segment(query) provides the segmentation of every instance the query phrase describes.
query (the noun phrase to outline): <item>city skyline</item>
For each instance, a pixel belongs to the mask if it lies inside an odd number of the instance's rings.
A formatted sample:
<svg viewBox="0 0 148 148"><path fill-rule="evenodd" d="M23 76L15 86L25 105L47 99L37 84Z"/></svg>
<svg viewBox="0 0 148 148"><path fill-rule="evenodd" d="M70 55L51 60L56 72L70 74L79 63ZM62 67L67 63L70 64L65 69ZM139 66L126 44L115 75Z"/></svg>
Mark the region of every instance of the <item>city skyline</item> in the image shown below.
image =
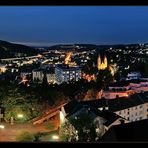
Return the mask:
<svg viewBox="0 0 148 148"><path fill-rule="evenodd" d="M148 7L142 6L94 6L28 6L3 6L0 10L0 16L1 20L0 29L0 39L12 42L24 44L32 46L48 46L58 44L67 44L80 43L97 44L95 45L104 44L117 44L140 43L146 43L148 36L147 31L148 21L147 19Z"/></svg>

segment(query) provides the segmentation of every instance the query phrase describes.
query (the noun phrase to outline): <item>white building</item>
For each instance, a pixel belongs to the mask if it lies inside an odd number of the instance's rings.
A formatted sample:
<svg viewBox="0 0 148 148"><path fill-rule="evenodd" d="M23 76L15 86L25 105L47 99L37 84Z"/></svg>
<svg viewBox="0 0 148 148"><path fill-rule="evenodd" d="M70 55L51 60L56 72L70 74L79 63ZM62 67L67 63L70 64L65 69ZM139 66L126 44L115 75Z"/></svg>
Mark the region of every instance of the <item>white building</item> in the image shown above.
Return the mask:
<svg viewBox="0 0 148 148"><path fill-rule="evenodd" d="M64 82L68 82L72 80L74 81L78 81L81 77L81 70L78 66L72 67L71 67L67 65L58 65L55 67L55 71L56 83L59 84L60 84Z"/></svg>
<svg viewBox="0 0 148 148"><path fill-rule="evenodd" d="M43 82L41 81L43 81L44 73L46 74L47 80L50 85L52 83L53 85L56 81L55 76L55 72L53 66L51 71L51 68L45 69L36 69L32 71L33 81Z"/></svg>
<svg viewBox="0 0 148 148"><path fill-rule="evenodd" d="M37 81L42 82L43 80L44 74L42 69L36 69L32 71L32 73L33 81Z"/></svg>
<svg viewBox="0 0 148 148"><path fill-rule="evenodd" d="M94 106L102 111L103 107L107 107L110 111L115 113L120 116L124 118L129 122L132 122L145 119L148 119L148 92L146 92L144 93L137 94L131 95L131 96L127 98L128 97L122 97L122 98L107 100L109 99L102 99L90 101L83 101L82 103L87 105L88 103L90 106Z"/></svg>
<svg viewBox="0 0 148 148"><path fill-rule="evenodd" d="M147 112L148 108L148 104L146 101L146 103L138 105L131 107L118 111L115 112L115 113L128 120L130 121L128 122L132 122L140 120L147 119L148 117L148 110Z"/></svg>
<svg viewBox="0 0 148 148"><path fill-rule="evenodd" d="M126 80L132 80L141 78L141 74L138 72L131 72L129 73L128 74Z"/></svg>

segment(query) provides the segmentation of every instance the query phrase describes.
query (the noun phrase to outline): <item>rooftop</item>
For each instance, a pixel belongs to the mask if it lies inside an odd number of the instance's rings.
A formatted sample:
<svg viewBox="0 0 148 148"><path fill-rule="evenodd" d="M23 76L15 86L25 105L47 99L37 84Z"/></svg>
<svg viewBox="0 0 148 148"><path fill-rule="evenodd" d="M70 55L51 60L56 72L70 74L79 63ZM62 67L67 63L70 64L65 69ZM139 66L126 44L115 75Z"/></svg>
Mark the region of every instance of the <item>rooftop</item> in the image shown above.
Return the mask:
<svg viewBox="0 0 148 148"><path fill-rule="evenodd" d="M60 64L55 67L62 69L63 70L80 70L80 67L76 66L71 66L63 64Z"/></svg>
<svg viewBox="0 0 148 148"><path fill-rule="evenodd" d="M138 79L134 80L126 80L125 82L125 80L114 83L110 84L109 87L120 87L127 86L131 83L136 83L137 84L141 82L148 82L146 80Z"/></svg>
<svg viewBox="0 0 148 148"><path fill-rule="evenodd" d="M138 142L143 141L148 141L148 132L147 134L146 129L148 129L148 119L143 120L130 123L128 123L112 126L104 135L101 139L101 142L112 142L123 141L127 142L131 141L130 142L134 141Z"/></svg>
<svg viewBox="0 0 148 148"><path fill-rule="evenodd" d="M100 108L106 106L108 106L110 111L114 111L113 112L121 110L135 106L137 106L141 104L143 104L147 102L148 102L148 92L143 93L137 94L132 95L127 98L128 97L123 97L115 99L110 99L112 100L105 99L103 98L99 100L85 101L81 101L81 104L85 105L89 105L93 107Z"/></svg>
<svg viewBox="0 0 148 148"><path fill-rule="evenodd" d="M91 117L99 117L97 116L104 118L106 121L104 125L108 126L118 119L121 118L120 116L112 112L107 110L103 110L101 111L98 109L94 107L88 105L84 105L79 102L78 103L75 99L74 101L72 101L65 105L64 108L67 115L67 117L69 117L76 113L78 113L78 111L82 113L83 111L83 113L87 113L88 115L88 113L94 115Z"/></svg>

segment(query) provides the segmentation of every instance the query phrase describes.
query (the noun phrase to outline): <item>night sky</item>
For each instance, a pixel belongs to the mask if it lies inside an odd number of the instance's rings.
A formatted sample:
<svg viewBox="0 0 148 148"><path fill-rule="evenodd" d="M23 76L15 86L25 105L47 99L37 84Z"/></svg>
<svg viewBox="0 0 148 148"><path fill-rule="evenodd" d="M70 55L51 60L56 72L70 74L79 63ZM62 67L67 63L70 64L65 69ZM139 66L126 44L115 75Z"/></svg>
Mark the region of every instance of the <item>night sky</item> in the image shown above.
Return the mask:
<svg viewBox="0 0 148 148"><path fill-rule="evenodd" d="M132 43L144 43L148 42L148 6L121 6L86 6L32 6L20 6L14 7L10 6L8 7L0 6L0 40L13 41L11 42L23 43L29 45L39 45L44 46L56 44L82 43L97 44L109 44Z"/></svg>

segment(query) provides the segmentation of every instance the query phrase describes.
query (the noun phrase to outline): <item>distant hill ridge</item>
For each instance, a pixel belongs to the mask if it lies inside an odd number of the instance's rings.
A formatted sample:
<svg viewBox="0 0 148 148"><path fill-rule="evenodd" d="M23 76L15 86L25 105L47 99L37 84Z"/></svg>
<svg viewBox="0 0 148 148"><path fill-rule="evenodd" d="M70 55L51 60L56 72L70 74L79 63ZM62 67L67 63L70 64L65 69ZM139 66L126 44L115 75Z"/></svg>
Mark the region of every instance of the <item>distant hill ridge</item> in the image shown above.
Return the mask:
<svg viewBox="0 0 148 148"><path fill-rule="evenodd" d="M13 57L22 56L24 55L29 56L38 54L39 51L36 49L35 48L24 45L13 43L6 41L0 40L0 59L4 58L8 58Z"/></svg>

